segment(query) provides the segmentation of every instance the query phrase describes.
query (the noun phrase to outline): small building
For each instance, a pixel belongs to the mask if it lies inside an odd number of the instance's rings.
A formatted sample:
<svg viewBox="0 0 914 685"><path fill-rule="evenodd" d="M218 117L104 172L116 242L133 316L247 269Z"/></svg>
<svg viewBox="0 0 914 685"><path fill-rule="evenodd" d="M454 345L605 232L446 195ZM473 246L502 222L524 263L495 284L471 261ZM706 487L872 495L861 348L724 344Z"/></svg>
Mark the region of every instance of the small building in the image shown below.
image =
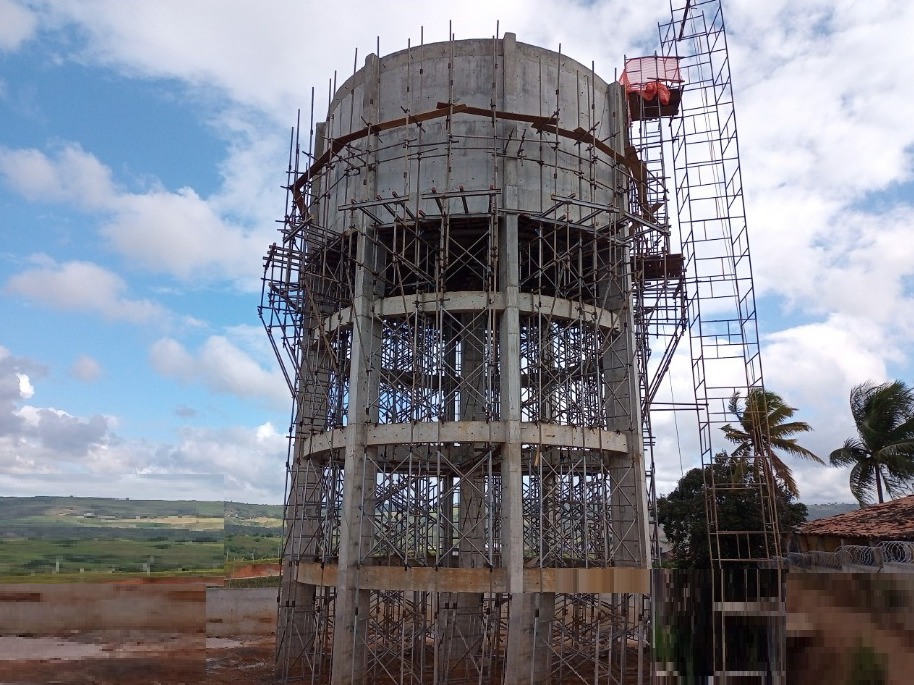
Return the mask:
<svg viewBox="0 0 914 685"><path fill-rule="evenodd" d="M869 506L853 511L809 522L799 527L795 533L793 549L803 553L810 552L836 552L840 547L851 546L877 547L880 543L895 541L914 541L914 495L875 505Z"/></svg>

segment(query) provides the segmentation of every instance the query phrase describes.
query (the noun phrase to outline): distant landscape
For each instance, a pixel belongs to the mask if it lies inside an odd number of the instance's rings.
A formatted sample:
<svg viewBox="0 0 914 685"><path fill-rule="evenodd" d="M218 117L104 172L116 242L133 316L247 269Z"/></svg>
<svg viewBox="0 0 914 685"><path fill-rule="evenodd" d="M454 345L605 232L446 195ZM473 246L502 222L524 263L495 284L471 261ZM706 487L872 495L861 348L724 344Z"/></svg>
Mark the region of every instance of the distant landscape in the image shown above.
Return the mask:
<svg viewBox="0 0 914 685"><path fill-rule="evenodd" d="M139 500L102 498L37 496L33 497L0 497L0 582L18 582L38 580L63 581L79 576L86 579L107 574L199 574L222 575L227 565L278 560L281 547L283 506L214 501L174 500ZM809 521L858 509L857 503L807 504Z"/></svg>
<svg viewBox="0 0 914 685"><path fill-rule="evenodd" d="M281 546L282 506L191 500L141 500L75 497L40 497L0 497L0 582L42 580L46 575L61 580L105 574L205 573L222 575L227 562L276 560Z"/></svg>
<svg viewBox="0 0 914 685"><path fill-rule="evenodd" d="M808 512L807 521L811 521L836 515L859 509L858 503L829 503L825 504L806 504Z"/></svg>

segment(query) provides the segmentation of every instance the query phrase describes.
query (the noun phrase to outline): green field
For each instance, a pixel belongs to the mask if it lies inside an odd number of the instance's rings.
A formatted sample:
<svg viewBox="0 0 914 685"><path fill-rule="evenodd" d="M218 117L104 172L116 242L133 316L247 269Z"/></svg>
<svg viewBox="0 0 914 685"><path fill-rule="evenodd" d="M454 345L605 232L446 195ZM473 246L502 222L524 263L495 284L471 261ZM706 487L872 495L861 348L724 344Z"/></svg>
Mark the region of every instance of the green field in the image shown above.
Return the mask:
<svg viewBox="0 0 914 685"><path fill-rule="evenodd" d="M216 568L223 566L225 553L223 543L185 541L181 542L169 541L157 542L125 539L103 540L53 540L25 539L0 539L0 575L21 575L58 572L67 573L113 571L137 573L145 572L147 563L152 571L175 571Z"/></svg>
<svg viewBox="0 0 914 685"><path fill-rule="evenodd" d="M237 560L268 559L277 558L281 549L283 505L266 505L225 502L225 550L226 558L231 561Z"/></svg>
<svg viewBox="0 0 914 685"><path fill-rule="evenodd" d="M11 579L33 580L56 575L82 574L86 578L93 574L178 572L222 570L226 560L243 560L275 558L280 550L283 506L220 502L148 500L65 497L0 498L0 577L7 582Z"/></svg>
<svg viewBox="0 0 914 685"><path fill-rule="evenodd" d="M253 535L235 534L227 535L225 541L225 555L228 560L244 560L278 558L282 540L278 530L275 535Z"/></svg>

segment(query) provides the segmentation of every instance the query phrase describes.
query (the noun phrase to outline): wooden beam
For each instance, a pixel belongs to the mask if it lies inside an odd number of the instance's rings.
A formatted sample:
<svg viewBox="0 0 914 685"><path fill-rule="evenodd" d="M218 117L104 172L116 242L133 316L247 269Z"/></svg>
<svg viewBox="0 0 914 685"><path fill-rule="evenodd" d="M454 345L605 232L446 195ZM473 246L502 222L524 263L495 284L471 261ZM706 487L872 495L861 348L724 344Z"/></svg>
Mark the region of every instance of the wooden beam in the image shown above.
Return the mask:
<svg viewBox="0 0 914 685"><path fill-rule="evenodd" d="M386 590L416 592L507 593L507 568L466 568L422 566L361 566L357 586L363 590ZM525 593L553 592L575 594L590 594L629 593L648 594L650 590L650 571L646 568L611 567L607 568L528 568L523 570ZM339 572L337 565L308 562L299 562L297 580L301 583L335 588Z"/></svg>

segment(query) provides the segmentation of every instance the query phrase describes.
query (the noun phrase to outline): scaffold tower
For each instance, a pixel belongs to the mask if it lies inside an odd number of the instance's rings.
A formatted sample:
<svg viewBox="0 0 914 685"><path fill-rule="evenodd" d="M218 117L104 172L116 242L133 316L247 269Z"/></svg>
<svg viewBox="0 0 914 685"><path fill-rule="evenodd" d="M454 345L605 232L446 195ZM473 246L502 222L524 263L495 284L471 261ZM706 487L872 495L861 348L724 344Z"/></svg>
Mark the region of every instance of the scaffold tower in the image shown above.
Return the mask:
<svg viewBox="0 0 914 685"><path fill-rule="evenodd" d="M327 117L303 143L293 129L287 203L280 239L267 252L260 312L294 398L289 453L277 643L277 674L284 683L645 683L650 679L648 653L652 480L649 405L683 323L682 257L671 252L662 169L646 146L632 146L627 91L563 54L520 43L508 33L503 37L419 45L384 57L373 56L334 92ZM650 332L667 331L658 352Z"/></svg>
<svg viewBox="0 0 914 685"><path fill-rule="evenodd" d="M670 21L661 25L659 54L627 59L619 83L606 83L590 68L555 52L517 42L514 35L413 46L386 56L370 55L343 85L332 82L327 119L291 133L286 210L278 240L267 253L260 313L293 396L275 670L281 683L663 683L651 669L651 567L659 562L652 416L658 393L687 331L702 463L706 467L707 512L712 551L713 673L721 682L783 682L784 607L772 479L743 482L726 476L720 445L731 396L763 388L763 383L726 39L719 0L673 0ZM761 510L759 529L733 531L718 523L718 496L742 489ZM752 664L744 658L748 642L755 646Z"/></svg>
<svg viewBox="0 0 914 685"><path fill-rule="evenodd" d="M786 620L779 534L775 504L776 484L765 451L752 455L758 467L754 478L745 479L728 456L721 428L735 419L729 405L734 396L747 398L751 391L765 398L752 271L726 31L720 0L671 0L671 20L660 25L661 59L674 61L683 83L678 114L670 118L669 146L678 226L686 272L686 308L702 464L705 477L706 509L711 554L713 675L719 683L783 683ZM720 518L719 504L723 496L735 496L758 510L750 529L733 530ZM757 421L762 444L767 444L767 422Z"/></svg>

